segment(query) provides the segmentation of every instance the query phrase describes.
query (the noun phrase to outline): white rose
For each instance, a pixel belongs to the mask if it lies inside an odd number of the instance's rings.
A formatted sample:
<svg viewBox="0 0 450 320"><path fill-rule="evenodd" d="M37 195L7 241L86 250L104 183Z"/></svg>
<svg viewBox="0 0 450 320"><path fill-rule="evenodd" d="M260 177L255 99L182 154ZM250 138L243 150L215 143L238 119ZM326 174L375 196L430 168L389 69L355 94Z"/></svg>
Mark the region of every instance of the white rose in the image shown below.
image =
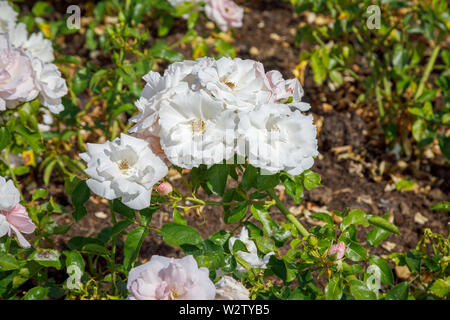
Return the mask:
<svg viewBox="0 0 450 320"><path fill-rule="evenodd" d="M244 287L242 283L229 276L224 276L215 284L216 288L216 295L215 300L249 300L249 296L250 294L247 288Z"/></svg>
<svg viewBox="0 0 450 320"><path fill-rule="evenodd" d="M61 102L61 98L66 95L68 91L67 87L66 82L61 76L61 74L56 65L49 63L43 63L38 59L33 59L33 68L35 72L36 76L36 85L40 91L40 98L41 102L44 106L48 107L51 112L57 114L64 110L64 107Z"/></svg>
<svg viewBox="0 0 450 320"><path fill-rule="evenodd" d="M189 168L196 167L202 164L212 165L221 162L230 158L234 155L234 143L235 113L229 110L223 110L223 103L214 100L203 91L197 92L189 91L183 94L175 96L171 101L163 101L159 115L161 145L166 154L167 158L175 165L185 168Z"/></svg>
<svg viewBox="0 0 450 320"><path fill-rule="evenodd" d="M8 1L0 1L0 32L7 32L12 28L13 28L15 24L17 19L18 13L14 11L14 9L10 6Z"/></svg>
<svg viewBox="0 0 450 320"><path fill-rule="evenodd" d="M200 85L212 96L216 99L224 102L227 109L241 111L251 111L258 105L264 103L269 103L272 92L267 88L264 77L264 69L261 63L251 60L233 59L224 57L219 59L215 65L198 70L197 80Z"/></svg>
<svg viewBox="0 0 450 320"><path fill-rule="evenodd" d="M238 238L232 236L229 240L229 248L232 253L233 251L233 246L236 240L242 241L246 247L248 252L241 251L237 251L237 254L249 264L254 268L261 268L265 269L269 260L271 255L274 255L274 251L267 254L261 259L257 253L258 251L254 241L250 240L248 236L248 230L244 227L243 227L240 234ZM237 270L244 272L249 272L238 263Z"/></svg>
<svg viewBox="0 0 450 320"><path fill-rule="evenodd" d="M86 172L91 178L87 180L87 184L94 193L109 200L121 198L123 203L132 209L139 210L146 208L150 205L152 187L167 174L168 169L161 159L151 151L146 141L123 134L112 142L108 141L103 144L88 144L88 153L79 154L81 158L89 164Z"/></svg>
<svg viewBox="0 0 450 320"><path fill-rule="evenodd" d="M239 140L237 153L241 156L247 156L250 163L256 167L262 168L266 170L271 174L276 173L283 170L293 175L297 175L312 167L314 161L313 157L318 156L316 135L317 131L313 123L313 119L312 115L305 116L299 110L293 111L286 105L277 103L263 105L251 112L239 114L238 137Z"/></svg>

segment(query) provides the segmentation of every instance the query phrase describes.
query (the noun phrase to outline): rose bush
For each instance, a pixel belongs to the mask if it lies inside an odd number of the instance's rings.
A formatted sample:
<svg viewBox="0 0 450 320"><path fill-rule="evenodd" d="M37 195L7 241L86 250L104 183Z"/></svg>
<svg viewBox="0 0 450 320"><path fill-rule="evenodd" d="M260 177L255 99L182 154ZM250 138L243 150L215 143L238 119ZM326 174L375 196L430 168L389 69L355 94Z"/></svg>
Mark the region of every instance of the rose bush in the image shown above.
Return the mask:
<svg viewBox="0 0 450 320"><path fill-rule="evenodd" d="M379 257L374 251L391 234L400 235L388 214L380 216L354 210L311 213L306 226L286 205L286 198L299 205L310 190L321 187L321 176L311 170L319 155L316 122L309 112L311 105L304 100L304 89L297 78L286 80L278 70L266 71L262 63L254 60L238 58L232 45L226 41L242 23L243 11L231 1L136 1L99 1L93 8L93 17L83 22L83 36L90 53L108 61L108 68L71 56L62 56L59 39L75 31L59 21L45 21L53 7L45 2L33 5L30 13L20 15L5 1L0 1L0 253L0 295L2 299L101 299L164 300L187 299L248 300L288 299L369 300L444 299L449 296L448 271L449 240L427 229L415 249ZM106 208L111 221L90 235L75 232L91 208L88 204L90 197ZM182 257L145 256L142 249L145 239L160 238L165 245L177 247ZM186 17L186 35L172 44L160 39L171 31L175 18ZM207 221L223 220L225 226L206 235L190 219L193 214ZM198 35L195 26L202 9L219 27L208 33ZM406 268L411 276L405 281L394 276L394 267ZM191 46L192 60L187 59L178 51L178 46ZM154 214L159 211L169 212L167 219L155 224ZM156 24L151 34L145 27L145 20ZM436 210L448 210L448 202L435 205ZM62 195L55 196L53 185L60 185ZM214 216L208 212L207 207L219 207ZM62 213L70 213L73 219L60 219ZM105 212L97 212L98 217L105 218Z"/></svg>

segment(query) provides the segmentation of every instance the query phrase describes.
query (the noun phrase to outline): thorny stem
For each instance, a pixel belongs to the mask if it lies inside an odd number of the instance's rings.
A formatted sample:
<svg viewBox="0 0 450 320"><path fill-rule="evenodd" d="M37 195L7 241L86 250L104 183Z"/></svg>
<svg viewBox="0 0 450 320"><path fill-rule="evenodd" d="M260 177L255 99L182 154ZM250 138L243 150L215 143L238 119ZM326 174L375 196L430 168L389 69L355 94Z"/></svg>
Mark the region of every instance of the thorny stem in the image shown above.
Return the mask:
<svg viewBox="0 0 450 320"><path fill-rule="evenodd" d="M276 195L274 189L271 189L267 190L268 195L274 200L277 207L286 217L290 222L294 224L294 225L303 237L306 237L310 235L308 231L306 229L297 219L282 202Z"/></svg>

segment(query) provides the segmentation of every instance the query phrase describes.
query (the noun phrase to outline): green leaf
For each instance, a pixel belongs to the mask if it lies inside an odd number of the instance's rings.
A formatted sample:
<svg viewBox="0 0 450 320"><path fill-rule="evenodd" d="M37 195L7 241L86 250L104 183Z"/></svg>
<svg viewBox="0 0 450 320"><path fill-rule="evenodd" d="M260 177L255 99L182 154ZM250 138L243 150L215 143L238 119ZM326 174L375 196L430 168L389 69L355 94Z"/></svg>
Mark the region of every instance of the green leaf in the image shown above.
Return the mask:
<svg viewBox="0 0 450 320"><path fill-rule="evenodd" d="M248 250L246 246L241 240L237 239L236 239L233 244L232 251L234 253L236 253L240 251L244 252L248 252Z"/></svg>
<svg viewBox="0 0 450 320"><path fill-rule="evenodd" d="M149 231L147 228L141 227L132 230L128 235L125 241L124 250L124 265L127 271L132 267L139 254L142 244L145 238Z"/></svg>
<svg viewBox="0 0 450 320"><path fill-rule="evenodd" d="M411 271L414 272L419 273L420 271L421 260L421 256L420 252L414 249L410 250L409 250L405 258L406 262L406 263Z"/></svg>
<svg viewBox="0 0 450 320"><path fill-rule="evenodd" d="M44 183L47 187L50 181L51 175L56 164L58 163L56 158L53 158L47 165L44 171L43 177Z"/></svg>
<svg viewBox="0 0 450 320"><path fill-rule="evenodd" d="M405 281L398 284L388 291L386 295L385 300L406 300L408 299L408 295L409 287L410 286L409 282Z"/></svg>
<svg viewBox="0 0 450 320"><path fill-rule="evenodd" d="M352 260L353 261L357 262L362 261L366 259L367 253L366 249L361 245L355 242L351 241L350 240L346 246L346 249L345 256Z"/></svg>
<svg viewBox="0 0 450 320"><path fill-rule="evenodd" d="M396 183L396 190L401 191L408 191L412 189L415 184L415 181L404 179L403 179Z"/></svg>
<svg viewBox="0 0 450 320"><path fill-rule="evenodd" d="M155 44L149 51L150 54L158 58L159 58L167 60L172 63L175 62L183 61L184 60L184 56L180 53L169 49L167 43L166 43L162 41L159 41L155 43Z"/></svg>
<svg viewBox="0 0 450 320"><path fill-rule="evenodd" d="M258 170L254 166L248 165L243 174L241 182L242 187L247 191L251 189L252 187L256 187L256 183L258 175Z"/></svg>
<svg viewBox="0 0 450 320"><path fill-rule="evenodd" d="M450 162L450 137L447 137L443 135L438 135L438 140L440 148L441 151L444 157L447 162Z"/></svg>
<svg viewBox="0 0 450 320"><path fill-rule="evenodd" d="M193 30L193 29L197 23L199 15L198 11L192 11L187 21L187 26L189 30ZM186 39L183 40L186 41ZM186 34L187 36L187 33Z"/></svg>
<svg viewBox="0 0 450 320"><path fill-rule="evenodd" d="M257 178L257 189L261 191L264 190L272 189L278 185L280 179L279 178L279 174L267 175L260 174Z"/></svg>
<svg viewBox="0 0 450 320"><path fill-rule="evenodd" d="M368 234L366 239L368 244L372 247L376 247L377 246L384 240L389 236L390 232L378 227L374 227Z"/></svg>
<svg viewBox="0 0 450 320"><path fill-rule="evenodd" d="M174 209L173 212L173 217L174 223L182 224L183 225L187 225L187 222L183 215L176 209Z"/></svg>
<svg viewBox="0 0 450 320"><path fill-rule="evenodd" d="M321 186L321 176L318 174L310 170L307 170L302 173L303 181L304 185L307 190L311 190L313 189Z"/></svg>
<svg viewBox="0 0 450 320"><path fill-rule="evenodd" d="M85 37L86 45L88 49L92 51L96 49L98 44L98 43L95 38L95 33L93 29L90 28L86 30Z"/></svg>
<svg viewBox="0 0 450 320"><path fill-rule="evenodd" d="M88 243L81 248L81 251L87 253L102 256L108 259L110 258L110 254L108 250L103 246L98 244L92 243Z"/></svg>
<svg viewBox="0 0 450 320"><path fill-rule="evenodd" d="M78 183L73 192L71 196L71 201L75 208L75 210L72 214L72 215L77 222L83 217L87 214L86 208L85 208L84 204L89 200L90 196L90 190L86 183L87 182L83 180Z"/></svg>
<svg viewBox="0 0 450 320"><path fill-rule="evenodd" d="M340 284L340 280L337 278L332 278L328 283L325 288L325 296L327 300L340 300L342 296L343 290L342 292L342 287Z"/></svg>
<svg viewBox="0 0 450 320"><path fill-rule="evenodd" d="M229 170L228 166L224 164L217 164L210 167L207 172L208 181L207 182L208 186L214 193L219 195L223 195L225 191Z"/></svg>
<svg viewBox="0 0 450 320"><path fill-rule="evenodd" d="M0 151L1 151L8 146L8 145L11 140L11 135L6 127L1 127L0 130Z"/></svg>
<svg viewBox="0 0 450 320"><path fill-rule="evenodd" d="M329 75L330 75L330 79L339 86L343 84L343 78L341 73L340 72L336 70L332 70Z"/></svg>
<svg viewBox="0 0 450 320"><path fill-rule="evenodd" d="M263 253L263 254L267 254L276 250L275 243L272 239L266 237L260 236L254 236L253 239L259 251Z"/></svg>
<svg viewBox="0 0 450 320"><path fill-rule="evenodd" d="M327 213L321 212L317 212L312 214L311 213L310 218L312 218L317 219L333 225L334 224L333 221L332 217Z"/></svg>
<svg viewBox="0 0 450 320"><path fill-rule="evenodd" d="M32 9L33 16L34 15L38 17L46 14L50 14L53 13L54 10L52 6L46 2L40 1L39 1L35 3Z"/></svg>
<svg viewBox="0 0 450 320"><path fill-rule="evenodd" d="M63 253L66 257L66 261L65 263L67 268L72 265L76 266L82 272L84 272L85 268L85 264L84 260L82 256L79 252L75 250L70 250L72 251L64 251Z"/></svg>
<svg viewBox="0 0 450 320"><path fill-rule="evenodd" d="M20 265L14 256L8 253L2 252L0 252L0 271L2 272L6 271L13 270L20 268Z"/></svg>
<svg viewBox="0 0 450 320"><path fill-rule="evenodd" d="M448 296L450 292L450 277L445 278L447 279L439 279L434 282L430 289L432 293L441 298L444 298Z"/></svg>
<svg viewBox="0 0 450 320"><path fill-rule="evenodd" d="M247 212L248 208L248 202L246 201L242 201L238 206L234 207L231 211L228 209L225 213L224 219L225 223L233 223L238 221L244 218Z"/></svg>
<svg viewBox="0 0 450 320"><path fill-rule="evenodd" d="M354 280L350 281L350 289L351 293L355 298L357 300L377 300L376 294L369 289L364 282L363 282L359 280Z"/></svg>
<svg viewBox="0 0 450 320"><path fill-rule="evenodd" d="M320 50L316 50L312 55L310 60L314 75L314 80L318 85L322 85L323 81L326 79L327 73L327 66L325 66L323 61L320 56L319 51Z"/></svg>
<svg viewBox="0 0 450 320"><path fill-rule="evenodd" d="M388 285L394 285L394 279L393 274L391 269L385 260L377 256L371 256L369 259L370 263L377 266L380 269L381 273L381 282Z"/></svg>
<svg viewBox="0 0 450 320"><path fill-rule="evenodd" d="M286 192L289 196L293 198L295 203L300 203L304 196L304 191L303 186L299 178L297 177L293 177L290 175L286 173L282 173L279 178L283 181L282 182L285 187Z"/></svg>
<svg viewBox="0 0 450 320"><path fill-rule="evenodd" d="M89 244L97 244L101 246L105 244L100 240L95 238L76 236L70 239L67 243L67 245L70 250L80 250L84 245Z"/></svg>
<svg viewBox="0 0 450 320"><path fill-rule="evenodd" d="M444 211L450 212L450 202L446 201L442 201L444 202L440 202L433 205L431 209L433 210Z"/></svg>
<svg viewBox="0 0 450 320"><path fill-rule="evenodd" d="M236 51L234 47L229 43L223 40L219 39L217 39L214 43L214 45L216 49L220 56L229 57L234 58L236 55Z"/></svg>
<svg viewBox="0 0 450 320"><path fill-rule="evenodd" d="M28 258L29 262L31 260L38 262L41 265L45 267L54 267L59 270L61 268L62 264L60 260L60 254L57 250L49 249L38 249L32 253Z"/></svg>
<svg viewBox="0 0 450 320"><path fill-rule="evenodd" d="M396 234L400 234L398 228L393 224L382 217L378 216L370 216L368 220L370 224L383 229L392 233Z"/></svg>
<svg viewBox="0 0 450 320"><path fill-rule="evenodd" d="M97 21L98 21L102 20L105 14L106 10L106 1L102 1L98 3L97 3L94 10L94 16Z"/></svg>
<svg viewBox="0 0 450 320"><path fill-rule="evenodd" d="M83 68L79 70L78 70L74 76L72 83L72 88L75 94L79 94L80 93L87 88L88 85L91 77L90 78L90 73L88 69L87 68Z"/></svg>
<svg viewBox="0 0 450 320"><path fill-rule="evenodd" d="M31 289L27 292L23 298L25 300L41 300L48 299L48 294L50 289L51 288L47 287L38 286Z"/></svg>
<svg viewBox="0 0 450 320"><path fill-rule="evenodd" d="M22 136L25 142L32 148L35 153L39 153L44 150L42 142L42 138L40 134L37 132L32 132L26 128L22 125L17 124L14 128L15 132Z"/></svg>
<svg viewBox="0 0 450 320"><path fill-rule="evenodd" d="M368 219L367 221L367 216L362 210L356 209L358 210L353 210L349 212L347 216L342 220L340 227L343 231L351 225L362 225L366 227L369 226Z"/></svg>
<svg viewBox="0 0 450 320"><path fill-rule="evenodd" d="M114 211L125 217L129 218L134 220L136 218L135 213L136 212L132 209L123 204L120 200L116 199L114 199L113 202L113 207Z"/></svg>
<svg viewBox="0 0 450 320"><path fill-rule="evenodd" d="M436 88L431 90L427 90L422 93L415 101L419 103L423 103L427 101L431 101L435 96L437 92Z"/></svg>
<svg viewBox="0 0 450 320"><path fill-rule="evenodd" d="M277 227L276 221L272 220L272 219L267 209L266 209L260 205L255 204L251 204L251 212L254 218L260 222L263 228L264 235L265 234L269 236L272 235L272 234Z"/></svg>
<svg viewBox="0 0 450 320"><path fill-rule="evenodd" d="M168 34L170 31L173 25L174 21L173 17L169 15L163 15L161 19L161 23L159 24L157 32L158 36L158 37L162 37Z"/></svg>
<svg viewBox="0 0 450 320"><path fill-rule="evenodd" d="M131 225L133 224L133 222L128 220L122 220L120 221L119 221L112 227L111 232L111 236L115 236L115 235L119 234L125 230Z"/></svg>
<svg viewBox="0 0 450 320"><path fill-rule="evenodd" d="M290 268L287 262L283 259L278 259L273 255L271 255L269 261L268 265L273 272L280 278L284 281L286 282L290 282L294 280L296 275L296 269L294 269Z"/></svg>
<svg viewBox="0 0 450 320"><path fill-rule="evenodd" d="M224 230L220 230L212 235L210 238L211 241L216 244L223 247L227 241L228 241L232 234Z"/></svg>
<svg viewBox="0 0 450 320"><path fill-rule="evenodd" d="M407 63L408 58L408 54L401 44L397 43L394 47L392 54L392 64L397 71L397 72L401 72L406 65Z"/></svg>
<svg viewBox="0 0 450 320"><path fill-rule="evenodd" d="M143 224L147 226L148 225L149 225L152 219L154 213L158 211L160 208L160 206L151 206L149 207L144 209L140 211L140 217Z"/></svg>
<svg viewBox="0 0 450 320"><path fill-rule="evenodd" d="M182 2L176 6L176 9L174 13L173 14L174 17L180 17L188 13L193 9L196 4L194 2L188 1L184 1L186 2Z"/></svg>
<svg viewBox="0 0 450 320"><path fill-rule="evenodd" d="M170 245L179 246L183 244L191 244L195 245L201 242L202 238L198 230L192 227L187 225L183 225L175 223L166 223L161 229L161 233L165 242Z"/></svg>

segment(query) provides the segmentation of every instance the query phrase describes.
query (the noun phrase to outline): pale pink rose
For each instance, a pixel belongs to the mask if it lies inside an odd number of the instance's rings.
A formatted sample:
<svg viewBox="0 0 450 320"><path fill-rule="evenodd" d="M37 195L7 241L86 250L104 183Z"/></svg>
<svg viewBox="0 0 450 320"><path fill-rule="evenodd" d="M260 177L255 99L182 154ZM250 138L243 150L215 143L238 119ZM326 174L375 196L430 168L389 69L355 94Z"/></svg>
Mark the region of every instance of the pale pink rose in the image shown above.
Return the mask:
<svg viewBox="0 0 450 320"><path fill-rule="evenodd" d="M244 13L243 9L230 0L211 0L207 2L205 8L205 12L208 18L215 22L219 28L223 31L227 31L230 27L241 27Z"/></svg>
<svg viewBox="0 0 450 320"><path fill-rule="evenodd" d="M329 251L329 255L337 254L336 258L339 259L343 258L346 248L345 243L341 241L341 242L331 246Z"/></svg>
<svg viewBox="0 0 450 320"><path fill-rule="evenodd" d="M37 97L39 90L35 85L33 68L29 56L20 49L16 48L11 45L7 34L0 34L0 111L6 109L6 107L13 107L21 102L30 101Z"/></svg>
<svg viewBox="0 0 450 320"><path fill-rule="evenodd" d="M127 288L130 292L128 300L213 300L215 296L216 290L214 284L209 278L209 272L207 268L198 268L197 263L192 255L180 259L170 258L155 255L146 263L130 270L127 284Z"/></svg>
<svg viewBox="0 0 450 320"><path fill-rule="evenodd" d="M173 191L173 188L170 183L164 182L158 186L157 191L163 196L167 195Z"/></svg>
<svg viewBox="0 0 450 320"><path fill-rule="evenodd" d="M141 139L145 140L149 143L149 147L155 155L157 155L166 165L170 165L170 163L164 151L161 146L159 137L147 131L143 131L131 134L131 136Z"/></svg>
<svg viewBox="0 0 450 320"><path fill-rule="evenodd" d="M283 77L281 73L278 71L274 70L266 73L266 77L267 77L270 88L272 92L272 97L273 101L278 101L282 99L286 99L290 97L292 94L292 90L291 88L290 92L286 90L286 81Z"/></svg>
<svg viewBox="0 0 450 320"><path fill-rule="evenodd" d="M35 225L29 217L24 206L18 204L9 210L0 210L0 237L5 235L7 233L11 237L13 232L15 233L19 242L20 246L25 248L29 248L30 246L29 242L23 237L22 233L28 234L33 233L35 229Z"/></svg>

